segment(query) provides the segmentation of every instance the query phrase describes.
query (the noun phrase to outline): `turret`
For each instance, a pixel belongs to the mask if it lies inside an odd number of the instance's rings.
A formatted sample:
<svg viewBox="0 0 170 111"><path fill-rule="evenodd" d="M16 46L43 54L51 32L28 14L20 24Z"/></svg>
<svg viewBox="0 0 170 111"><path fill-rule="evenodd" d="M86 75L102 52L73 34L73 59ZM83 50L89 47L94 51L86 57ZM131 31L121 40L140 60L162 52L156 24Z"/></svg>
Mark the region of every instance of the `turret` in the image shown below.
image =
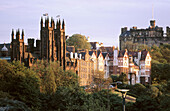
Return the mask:
<svg viewBox="0 0 170 111"><path fill-rule="evenodd" d="M56 28L57 29L59 29L59 24L57 19Z"/></svg>
<svg viewBox="0 0 170 111"><path fill-rule="evenodd" d="M16 39L19 40L20 40L20 31L19 28L17 32L16 30Z"/></svg>
<svg viewBox="0 0 170 111"><path fill-rule="evenodd" d="M40 20L41 27L42 29L43 25L43 17L41 17L41 22Z"/></svg>
<svg viewBox="0 0 170 111"><path fill-rule="evenodd" d="M14 30L12 28L12 34L11 35L13 41L14 38Z"/></svg>
<svg viewBox="0 0 170 111"><path fill-rule="evenodd" d="M155 20L150 20L150 28L155 28Z"/></svg>
<svg viewBox="0 0 170 111"><path fill-rule="evenodd" d="M22 40L24 40L24 30L22 28Z"/></svg>
<svg viewBox="0 0 170 111"><path fill-rule="evenodd" d="M166 30L166 36L169 37L170 37L170 29L167 25Z"/></svg>
<svg viewBox="0 0 170 111"><path fill-rule="evenodd" d="M60 30L61 28L61 23L59 18L59 23L58 26Z"/></svg>
<svg viewBox="0 0 170 111"><path fill-rule="evenodd" d="M127 27L123 27L125 28L121 28L121 34L122 34L127 31Z"/></svg>
<svg viewBox="0 0 170 111"><path fill-rule="evenodd" d="M63 18L62 29L65 30L65 25L64 20Z"/></svg>
<svg viewBox="0 0 170 111"><path fill-rule="evenodd" d="M49 26L49 17L47 17L47 19L45 21L45 27L48 28Z"/></svg>
<svg viewBox="0 0 170 111"><path fill-rule="evenodd" d="M54 20L51 16L51 27L54 28L55 28Z"/></svg>

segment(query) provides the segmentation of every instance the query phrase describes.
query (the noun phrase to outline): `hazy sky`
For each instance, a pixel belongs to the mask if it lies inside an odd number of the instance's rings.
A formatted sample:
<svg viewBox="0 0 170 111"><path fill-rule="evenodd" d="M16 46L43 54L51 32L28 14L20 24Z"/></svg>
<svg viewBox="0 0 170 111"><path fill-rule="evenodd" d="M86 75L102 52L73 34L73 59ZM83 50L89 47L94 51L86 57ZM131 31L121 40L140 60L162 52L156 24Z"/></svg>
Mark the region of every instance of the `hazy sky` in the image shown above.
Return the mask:
<svg viewBox="0 0 170 111"><path fill-rule="evenodd" d="M118 46L118 38L120 34L121 27L127 26L129 28L135 26L139 28L145 28L149 26L149 22L152 18L152 4L154 4L154 18L156 21L156 25L164 27L164 31L166 26L170 26L170 0L1 0L0 5L0 43L7 43L11 42L11 33L12 29L24 29L25 33L25 42L27 42L27 38L33 37L35 38L39 38L40 32L40 17L45 13L47 13L54 18L58 15L60 15L60 18L65 20L66 24L66 35L72 36L70 35L77 33L85 35L90 37L90 41L104 42L104 45L108 45L112 46L113 45Z"/></svg>

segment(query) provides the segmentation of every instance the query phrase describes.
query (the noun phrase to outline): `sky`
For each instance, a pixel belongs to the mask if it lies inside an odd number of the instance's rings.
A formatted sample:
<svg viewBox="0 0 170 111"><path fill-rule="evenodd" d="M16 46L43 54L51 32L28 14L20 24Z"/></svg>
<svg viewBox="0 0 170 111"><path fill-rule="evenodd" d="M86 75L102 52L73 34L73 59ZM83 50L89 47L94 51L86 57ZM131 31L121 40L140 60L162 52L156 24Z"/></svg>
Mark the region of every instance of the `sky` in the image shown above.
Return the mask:
<svg viewBox="0 0 170 111"><path fill-rule="evenodd" d="M56 16L60 14L60 19L65 20L66 30L66 35L79 34L85 35L86 37L90 36L90 41L103 43L106 46L118 46L118 39L120 34L121 28L126 26L129 29L134 26L136 26L139 28L145 28L149 27L149 23L152 18L152 12L156 21L156 25L163 27L165 31L166 26L170 26L170 13L169 15L170 7L170 0L1 0L0 5L0 43L11 43L11 32L13 28L15 30L19 28L20 30L24 29L25 35L25 42L27 43L27 38L31 38L40 39L40 20L41 16L45 13L57 20ZM154 6L154 11L151 10Z"/></svg>

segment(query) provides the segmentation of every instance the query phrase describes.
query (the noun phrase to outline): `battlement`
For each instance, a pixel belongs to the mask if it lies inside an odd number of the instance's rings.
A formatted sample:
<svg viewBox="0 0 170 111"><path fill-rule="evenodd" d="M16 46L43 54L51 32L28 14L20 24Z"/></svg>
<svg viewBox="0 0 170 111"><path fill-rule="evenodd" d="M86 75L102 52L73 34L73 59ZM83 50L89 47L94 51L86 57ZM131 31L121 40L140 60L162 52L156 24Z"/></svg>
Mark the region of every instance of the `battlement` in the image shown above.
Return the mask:
<svg viewBox="0 0 170 111"><path fill-rule="evenodd" d="M22 28L22 33L20 37L20 29L16 30L16 35L14 37L14 29L12 29L12 31L11 38L12 36L12 41L15 40L22 42L24 42L24 30Z"/></svg>
<svg viewBox="0 0 170 111"><path fill-rule="evenodd" d="M41 23L40 21L41 27L42 28L47 28L60 29L61 31L61 29L65 30L65 27L64 18L61 24L60 18L59 21L57 18L56 25L55 27L55 22L52 16L50 21L49 17L46 17L45 20L42 16L41 18Z"/></svg>

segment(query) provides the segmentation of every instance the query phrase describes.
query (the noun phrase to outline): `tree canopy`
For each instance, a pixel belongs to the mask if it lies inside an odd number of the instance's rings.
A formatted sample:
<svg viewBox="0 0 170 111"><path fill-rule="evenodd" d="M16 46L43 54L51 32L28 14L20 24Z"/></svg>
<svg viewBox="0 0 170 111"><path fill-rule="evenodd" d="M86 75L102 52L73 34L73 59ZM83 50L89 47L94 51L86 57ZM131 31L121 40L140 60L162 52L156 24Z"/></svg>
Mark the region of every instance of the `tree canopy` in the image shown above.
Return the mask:
<svg viewBox="0 0 170 111"><path fill-rule="evenodd" d="M67 46L74 46L76 51L78 50L76 49L90 49L91 47L90 43L88 42L87 41L86 37L80 34L73 34L66 42Z"/></svg>

